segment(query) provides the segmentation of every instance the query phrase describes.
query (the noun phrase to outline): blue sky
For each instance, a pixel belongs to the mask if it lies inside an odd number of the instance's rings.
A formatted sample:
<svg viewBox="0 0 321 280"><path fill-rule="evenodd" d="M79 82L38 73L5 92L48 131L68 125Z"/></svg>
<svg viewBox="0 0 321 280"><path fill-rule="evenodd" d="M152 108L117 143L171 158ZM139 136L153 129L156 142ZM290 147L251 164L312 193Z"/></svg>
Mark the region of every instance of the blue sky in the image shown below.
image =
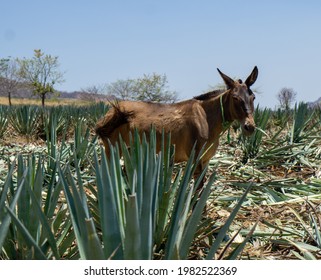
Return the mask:
<svg viewBox="0 0 321 280"><path fill-rule="evenodd" d="M199 0L195 1L167 0L158 1L136 0L100 0L83 1L65 0L46 1L34 0L0 0L0 57L32 57L34 49L42 49L45 53L59 56L62 71L66 71L64 84L58 85L58 89L70 91L78 90L83 87L113 82L119 79L136 78L149 73L166 74L171 90L178 91L180 99L186 99L205 91L210 87L222 81L216 70L218 68L231 77L246 78L256 64L259 69L259 76L255 86L260 92L256 99L261 107L269 106L273 108L278 104L276 95L282 87L292 87L297 93L297 101L314 101L321 96L321 89L317 86L321 75L321 1L273 0L265 1L243 0Z"/></svg>

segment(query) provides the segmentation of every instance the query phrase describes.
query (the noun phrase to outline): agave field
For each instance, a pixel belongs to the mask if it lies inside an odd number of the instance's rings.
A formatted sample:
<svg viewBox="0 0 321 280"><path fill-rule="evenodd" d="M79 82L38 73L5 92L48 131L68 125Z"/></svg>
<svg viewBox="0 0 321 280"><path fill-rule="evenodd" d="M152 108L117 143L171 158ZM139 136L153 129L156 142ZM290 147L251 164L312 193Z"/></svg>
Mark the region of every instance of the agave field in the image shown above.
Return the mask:
<svg viewBox="0 0 321 280"><path fill-rule="evenodd" d="M237 124L233 124L221 137L221 144L217 153L201 176L193 180L195 165L203 154L192 153L187 164L173 165L175 147L166 144L171 135L163 135L161 152L156 152L156 138L153 130L148 138L134 133L129 148L122 142L111 150L111 158L107 159L94 131L95 124L109 109L103 102L86 106L63 106L43 108L34 105L0 106L0 259L227 259L321 259L321 112L317 109L311 109L304 103L298 104L290 111L263 109L257 108L255 114L257 129L249 139L242 136ZM205 175L207 181L201 194L196 189Z"/></svg>

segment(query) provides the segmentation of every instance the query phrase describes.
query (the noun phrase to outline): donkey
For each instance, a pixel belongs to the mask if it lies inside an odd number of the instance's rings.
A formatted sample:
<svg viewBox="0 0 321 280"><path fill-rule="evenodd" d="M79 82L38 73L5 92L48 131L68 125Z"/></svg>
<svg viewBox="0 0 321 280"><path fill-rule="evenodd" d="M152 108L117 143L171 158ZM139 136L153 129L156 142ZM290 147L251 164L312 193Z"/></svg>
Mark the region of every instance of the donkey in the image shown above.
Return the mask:
<svg viewBox="0 0 321 280"><path fill-rule="evenodd" d="M136 101L121 101L113 105L112 107L102 119L97 122L96 128L96 132L102 140L105 147L105 152L108 158L110 155L109 142L114 145L119 139L119 135L128 145L130 132L132 132L136 129L141 133L148 135L152 126L156 129L157 143L161 142L162 130L166 133L171 133L171 144L175 145L175 162L180 162L187 161L195 143L195 151L197 155L204 147L204 153L196 169L194 177L198 177L215 153L219 144L219 138L224 131L234 120L239 120L244 135L249 136L255 131L255 124L253 116L255 95L250 88L256 81L258 74L258 68L255 66L253 70L244 83L240 80L235 81L217 69L227 88L225 91L217 90L200 95L188 100L170 104Z"/></svg>

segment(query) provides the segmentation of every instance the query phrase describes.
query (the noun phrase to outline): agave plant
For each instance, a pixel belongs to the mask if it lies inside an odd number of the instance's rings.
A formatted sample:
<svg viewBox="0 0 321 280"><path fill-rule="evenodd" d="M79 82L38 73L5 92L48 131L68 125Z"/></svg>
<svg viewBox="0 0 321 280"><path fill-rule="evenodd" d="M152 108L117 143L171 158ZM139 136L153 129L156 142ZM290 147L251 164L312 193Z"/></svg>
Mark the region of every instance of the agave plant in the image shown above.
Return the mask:
<svg viewBox="0 0 321 280"><path fill-rule="evenodd" d="M6 106L0 106L0 138L2 138L4 134L7 129L8 124L8 120L7 116L8 114L8 110Z"/></svg>
<svg viewBox="0 0 321 280"><path fill-rule="evenodd" d="M241 136L241 141L243 153L243 163L246 163L248 159L253 158L255 158L258 154L261 146L262 140L264 135L266 135L265 130L272 111L266 108L262 111L261 111L258 106L255 111L254 116L255 122L257 125L255 132L249 137Z"/></svg>
<svg viewBox="0 0 321 280"><path fill-rule="evenodd" d="M86 117L88 120L88 125L94 127L99 119L104 115L105 115L108 110L110 106L103 102L99 102L94 104L93 104L82 108L85 113L86 113Z"/></svg>
<svg viewBox="0 0 321 280"><path fill-rule="evenodd" d="M70 117L66 112L66 108L62 106L57 106L59 107L51 107L43 109L42 110L42 125L40 128L42 134L44 134L45 138L46 139L50 139L52 131L53 132L54 132L57 138L67 134L70 128L69 123L70 125ZM54 131L51 130L54 128Z"/></svg>
<svg viewBox="0 0 321 280"><path fill-rule="evenodd" d="M309 135L309 133L303 133L311 122L314 116L314 111L309 110L308 106L306 103L300 102L299 105L295 104L295 106L293 114L293 123L292 128L289 135L289 140L290 144L296 143L300 143L303 139Z"/></svg>
<svg viewBox="0 0 321 280"><path fill-rule="evenodd" d="M0 255L2 259L58 259L70 256L70 248L74 239L71 227L70 219L66 213L66 207L59 203L59 196L62 186L58 184L49 186L50 190L43 198L43 186L45 182L44 165L41 158L37 160L34 155L24 158L20 155L17 159L17 175L13 176L15 168L15 163L10 167L8 176L3 188L1 189L0 202L1 209L0 214L0 246L1 250ZM53 179L49 184L54 184Z"/></svg>
<svg viewBox="0 0 321 280"><path fill-rule="evenodd" d="M36 106L31 106L25 105L27 106L18 106L11 110L10 116L9 119L10 123L14 128L17 132L28 137L29 138L33 136L37 130L39 125L40 113L40 109Z"/></svg>
<svg viewBox="0 0 321 280"><path fill-rule="evenodd" d="M185 167L179 169L175 174L172 162L174 150L163 137L161 153L156 153L156 142L155 131L150 134L149 141L144 135L141 140L137 132L136 132L128 148L122 140L119 146L111 147L111 156L108 160L102 151L100 161L95 153L95 174L97 189L91 187L91 193L96 199L88 198L84 192L80 169L76 166L75 175L68 168L59 170L62 175L66 170L68 175L66 180L62 180L73 224L81 258L86 259L152 259L156 257L162 259L185 259L189 257L190 247L196 234L206 229L201 221L205 205L210 193L215 176L211 176L200 197L196 199L195 192L205 173L206 169L195 182L191 184L193 174L198 158L193 152ZM246 192L232 214L229 220L221 230L215 242L215 246L209 251L208 258L213 258L217 250L221 249L222 240L227 231L245 197ZM120 158L120 151L122 151L124 162L124 168L119 164ZM243 248L239 246L238 251L234 250L233 258L237 257ZM98 229L101 229L101 241ZM97 198L98 204L94 202Z"/></svg>

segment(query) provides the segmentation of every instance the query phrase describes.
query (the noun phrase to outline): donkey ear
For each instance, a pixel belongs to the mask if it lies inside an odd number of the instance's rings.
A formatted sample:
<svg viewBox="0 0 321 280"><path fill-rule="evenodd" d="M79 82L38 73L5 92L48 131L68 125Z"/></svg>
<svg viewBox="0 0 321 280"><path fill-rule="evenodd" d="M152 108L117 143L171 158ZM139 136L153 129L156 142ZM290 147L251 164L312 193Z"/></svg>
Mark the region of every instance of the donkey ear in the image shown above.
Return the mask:
<svg viewBox="0 0 321 280"><path fill-rule="evenodd" d="M234 88L235 84L234 80L229 77L223 73L217 68L218 71L225 83L228 89Z"/></svg>
<svg viewBox="0 0 321 280"><path fill-rule="evenodd" d="M248 78L246 79L245 84L246 84L248 88L254 84L258 76L258 70L257 66L255 66L252 72Z"/></svg>

